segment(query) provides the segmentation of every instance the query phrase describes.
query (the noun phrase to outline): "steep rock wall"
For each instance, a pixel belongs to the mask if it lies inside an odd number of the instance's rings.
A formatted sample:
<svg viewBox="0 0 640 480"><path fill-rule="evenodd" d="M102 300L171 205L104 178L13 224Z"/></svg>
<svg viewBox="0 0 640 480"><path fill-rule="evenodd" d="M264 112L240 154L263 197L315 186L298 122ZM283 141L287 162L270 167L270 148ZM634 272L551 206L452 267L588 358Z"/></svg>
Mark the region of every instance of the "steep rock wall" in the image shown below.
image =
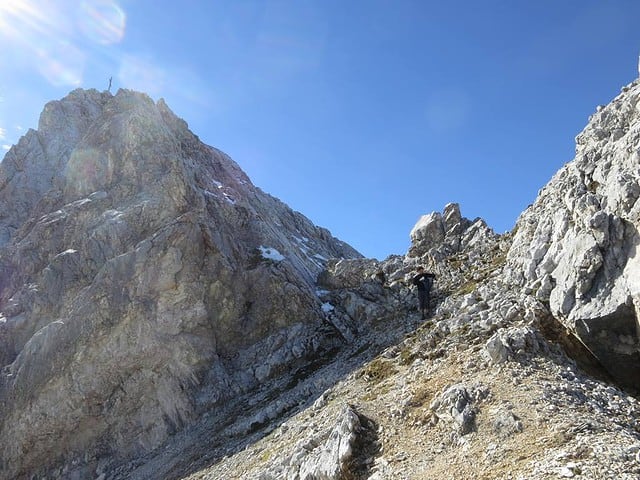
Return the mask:
<svg viewBox="0 0 640 480"><path fill-rule="evenodd" d="M0 344L0 441L4 446L0 455L0 478L22 478L72 465L77 478L89 478L101 458L133 458L156 447L170 435L194 421L205 409L215 413L217 403L261 385L335 340L318 330L323 320L314 282L327 257L359 257L358 253L276 199L257 189L231 158L199 141L162 101L155 103L144 94L122 90L115 95L78 89L61 101L48 103L41 116L38 131L31 131L8 152L0 167Z"/></svg>
<svg viewBox="0 0 640 480"><path fill-rule="evenodd" d="M576 158L564 166L540 192L535 203L523 213L518 221L513 246L509 252L510 276L517 283L524 286L542 300L548 302L553 315L564 323L598 358L614 377L626 385L636 388L640 380L640 363L638 331L638 320L640 312L640 262L638 254L640 213L640 83L634 82L608 105L600 108L592 115L586 128L576 137Z"/></svg>

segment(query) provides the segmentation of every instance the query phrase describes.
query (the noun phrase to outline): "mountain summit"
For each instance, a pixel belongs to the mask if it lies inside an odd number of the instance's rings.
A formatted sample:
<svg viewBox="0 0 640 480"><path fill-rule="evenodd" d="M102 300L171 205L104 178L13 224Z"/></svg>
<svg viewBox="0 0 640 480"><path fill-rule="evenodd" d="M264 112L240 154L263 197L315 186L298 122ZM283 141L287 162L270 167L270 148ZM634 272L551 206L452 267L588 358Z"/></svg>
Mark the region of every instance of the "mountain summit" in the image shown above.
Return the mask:
<svg viewBox="0 0 640 480"><path fill-rule="evenodd" d="M89 452L128 459L157 447L169 435L189 424L201 413L275 377L285 368L293 368L333 342L317 331L325 324L314 281L328 258L357 258L359 253L274 198L260 191L227 155L200 142L161 99L157 104L144 94L121 89L116 95L92 90L75 90L62 100L46 104L37 131L29 131L6 155L0 167L0 358L3 368L0 380L2 463L2 478L24 478L40 469L83 457Z"/></svg>
<svg viewBox="0 0 640 480"><path fill-rule="evenodd" d="M27 133L0 164L0 358L0 443L0 479L32 478L122 480L173 479L331 480L458 479L640 478L640 404L636 397L640 380L638 255L640 216L640 83L636 80L606 107L599 107L577 139L576 157L557 173L508 234L498 235L480 218L466 219L455 202L420 218L411 231L409 252L379 261L368 259L255 186L228 156L200 142L161 100L157 104L144 94L122 90L115 94L79 90L45 107L38 130ZM419 265L435 275L430 318L422 321L410 283Z"/></svg>

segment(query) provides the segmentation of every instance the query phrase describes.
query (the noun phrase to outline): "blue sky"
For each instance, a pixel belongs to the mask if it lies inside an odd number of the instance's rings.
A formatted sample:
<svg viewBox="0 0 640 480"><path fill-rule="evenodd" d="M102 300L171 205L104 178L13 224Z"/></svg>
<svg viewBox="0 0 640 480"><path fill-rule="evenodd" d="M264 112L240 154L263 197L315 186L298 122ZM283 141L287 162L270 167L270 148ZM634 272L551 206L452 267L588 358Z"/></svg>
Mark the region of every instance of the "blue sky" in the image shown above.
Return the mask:
<svg viewBox="0 0 640 480"><path fill-rule="evenodd" d="M422 214L441 210L449 202L459 202L464 217L483 217L498 233L512 229L517 218L556 171L574 156L574 140L598 105L607 103L638 75L640 1L634 0L466 0L440 1L378 0L202 1L117 0L0 0L0 154L36 123L45 102L62 97L75 87L105 89L113 76L113 91L121 87L145 91L157 100L162 97L204 142L221 149L234 158L260 188L275 196L371 258L407 252L410 230Z"/></svg>

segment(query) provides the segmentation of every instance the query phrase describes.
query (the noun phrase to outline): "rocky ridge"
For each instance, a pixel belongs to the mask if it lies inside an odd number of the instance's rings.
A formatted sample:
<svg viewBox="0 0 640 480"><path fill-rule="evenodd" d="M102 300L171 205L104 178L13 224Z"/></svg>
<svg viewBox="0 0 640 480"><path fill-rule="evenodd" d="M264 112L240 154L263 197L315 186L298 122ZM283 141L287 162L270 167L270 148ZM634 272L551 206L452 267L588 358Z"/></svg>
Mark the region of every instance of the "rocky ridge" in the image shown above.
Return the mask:
<svg viewBox="0 0 640 480"><path fill-rule="evenodd" d="M322 279L325 289L320 296L334 308L327 309L328 317L357 331L331 362L320 366L299 382L299 388L283 392L276 401L295 404L293 411L269 417L270 406L259 406L250 418L264 420L262 431L244 445L228 450L232 442L210 443L187 468L174 470L165 477L204 480L231 478L264 480L281 479L426 479L431 478L464 479L638 478L640 474L640 402L629 392L619 389L585 346L573 338L535 295L506 283L507 255L512 247L512 235L496 236L481 220L471 221L460 217L456 204L450 204L442 214L436 212L420 220L416 226L425 232L441 230L445 218L460 218L448 235L438 235L436 243L429 243L434 237L415 235L411 254L378 262L369 260L341 261L330 264ZM433 316L423 323L413 307L414 294L405 281L418 264L428 264L441 257L444 262L431 264L440 271L436 284ZM383 269L391 280L384 288L375 282L375 271ZM482 261L481 269L469 268L468 258ZM189 444L196 450L203 444Z"/></svg>
<svg viewBox="0 0 640 480"><path fill-rule="evenodd" d="M455 203L420 219L411 232L412 246L406 255L392 256L382 262L362 258L340 242L323 245L317 238L331 239L306 224L308 235L289 230L290 249L281 237L266 236L277 201L256 193L257 204L226 190L229 180L219 181L221 172L209 177L224 186L215 206L197 214L199 228L214 237L212 251L196 257L192 271L225 261L237 281L257 282L251 268L278 277L257 314L246 342L234 337L233 322L244 318L235 302L246 305L250 289L234 288L235 295L206 297L199 327L188 329L185 301L174 304L170 325L179 324L171 359L163 359L153 347L140 357L133 348L125 350L139 370L120 372L117 397L92 411L75 404L74 417L93 427L112 422L90 446L113 437L121 420L134 430L123 437L141 442L140 417L166 425L151 444L128 451L123 440L121 451L60 445L57 460L39 468L35 454L23 461L18 478L165 479L416 479L439 478L463 479L640 478L640 405L635 397L637 344L635 286L636 205L638 177L637 104L640 86L634 81L608 107L600 107L578 139L576 159L565 166L540 193L535 203L522 214L513 232L498 236L480 219L466 220ZM17 398L15 374L26 384L33 379L18 359L27 353L57 359L46 346L59 344L54 333L69 321L65 314L30 337L19 326L35 322L42 310L22 310L26 298L43 302L40 290L47 276L32 264L37 248L16 250L17 240L40 224L9 215L1 218L7 240L2 265L11 265L12 280L2 286L17 291L2 303L6 317L0 340L19 351L21 337L30 339L3 370L2 402ZM217 281L230 275L224 268L210 269L189 283L189 275L172 273L172 262L154 255L134 269L139 288L168 275L172 290L192 289L218 292ZM431 318L423 322L415 310L415 297L407 281L419 264L437 274ZM26 425L55 406L30 407L29 415L9 401L17 413L2 417L1 441L43 439ZM238 222L234 211L241 202L249 211L266 217L235 252L236 238L224 237ZM118 317L134 340L164 326L161 322L144 330L150 311ZM185 352L197 357L196 339L207 346L187 372L191 380L176 388L158 389L158 382L180 379ZM294 318L282 326L282 304L269 305L296 287L312 294L285 311ZM194 141L183 145L177 158L208 166L211 156L196 157L184 145L206 149L181 128L179 134ZM156 287L150 296L120 298L121 304L167 302L165 290ZM35 403L59 386L60 378L50 373L49 382L26 401ZM2 456L3 475L18 462L14 445ZM50 210L61 193L48 194L30 208ZM57 292L79 308L73 281ZM176 425L168 414L180 399L187 415ZM83 192L82 206L104 195L90 188ZM165 251L175 244L156 234L150 238ZM117 294L114 287L128 283L116 276L104 298ZM237 165L224 161L221 168L238 179ZM28 258L26 274L8 260ZM234 355L218 337L233 339ZM153 389L139 379L153 373ZM46 268L54 269L57 255L49 255ZM375 274L383 270L388 281L382 286ZM134 403L122 411L112 407L125 401ZM118 330L97 330L107 339ZM147 387L141 399L133 391L140 386ZM77 198L63 205L67 215ZM190 175L205 177L199 166ZM78 402L92 399L80 391ZM71 386L79 385L70 368ZM166 181L180 184L181 174ZM182 259L187 246L178 243Z"/></svg>
<svg viewBox="0 0 640 480"><path fill-rule="evenodd" d="M57 471L64 478L89 478L102 460L122 462L154 449L174 433L196 421L202 413L280 376L284 369L296 368L339 341L327 333L320 303L315 293L315 278L328 257L360 257L358 253L276 199L257 189L229 156L203 144L162 101L156 103L144 94L123 90L114 95L104 92L76 90L62 100L46 104L37 131L30 131L6 155L0 167L0 279L0 405L1 477L9 478L43 477Z"/></svg>
<svg viewBox="0 0 640 480"><path fill-rule="evenodd" d="M239 478L271 479L358 478L383 479L412 478L491 479L610 478L635 479L640 477L640 405L637 399L637 318L635 314L635 264L638 169L637 102L640 84L634 81L607 107L600 107L577 139L576 159L565 166L540 193L535 203L522 214L513 232L497 236L480 220L464 219L455 203L420 219L411 233L412 245L407 255L391 257L381 263L365 260L332 262L319 278L332 322L341 326L349 345L334 363L309 378L310 383L333 376L335 382L286 418L279 417L267 425L264 435L240 451L215 458L208 467L182 473L174 478L213 479L229 475ZM422 324L410 307L414 295L406 286L406 276L420 263L438 274L434 316ZM377 270L384 270L391 283L384 289L371 280ZM325 464L308 473L309 462L317 465L318 452L324 452ZM356 414L360 421L345 429L345 419ZM352 446L351 455L343 456L345 442Z"/></svg>
<svg viewBox="0 0 640 480"><path fill-rule="evenodd" d="M591 117L588 125L576 138L576 158L563 167L541 191L535 204L523 213L517 224L517 231L509 257L511 278L549 306L551 313L591 350L598 359L621 384L637 389L640 378L639 328L640 284L640 265L636 251L640 238L637 228L640 222L640 131L640 84L633 82L607 106L601 106Z"/></svg>

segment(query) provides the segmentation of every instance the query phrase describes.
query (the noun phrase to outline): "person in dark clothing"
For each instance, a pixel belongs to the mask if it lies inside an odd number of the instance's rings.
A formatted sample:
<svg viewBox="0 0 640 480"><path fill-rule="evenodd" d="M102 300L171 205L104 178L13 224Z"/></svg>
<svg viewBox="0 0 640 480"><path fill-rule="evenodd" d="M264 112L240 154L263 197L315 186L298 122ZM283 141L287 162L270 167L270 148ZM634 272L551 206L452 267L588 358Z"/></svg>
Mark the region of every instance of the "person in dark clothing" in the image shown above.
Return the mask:
<svg viewBox="0 0 640 480"><path fill-rule="evenodd" d="M430 291L435 275L429 272L425 272L423 266L418 266L416 274L412 279L412 284L416 286L418 295L419 307L423 321L429 313L430 297Z"/></svg>

